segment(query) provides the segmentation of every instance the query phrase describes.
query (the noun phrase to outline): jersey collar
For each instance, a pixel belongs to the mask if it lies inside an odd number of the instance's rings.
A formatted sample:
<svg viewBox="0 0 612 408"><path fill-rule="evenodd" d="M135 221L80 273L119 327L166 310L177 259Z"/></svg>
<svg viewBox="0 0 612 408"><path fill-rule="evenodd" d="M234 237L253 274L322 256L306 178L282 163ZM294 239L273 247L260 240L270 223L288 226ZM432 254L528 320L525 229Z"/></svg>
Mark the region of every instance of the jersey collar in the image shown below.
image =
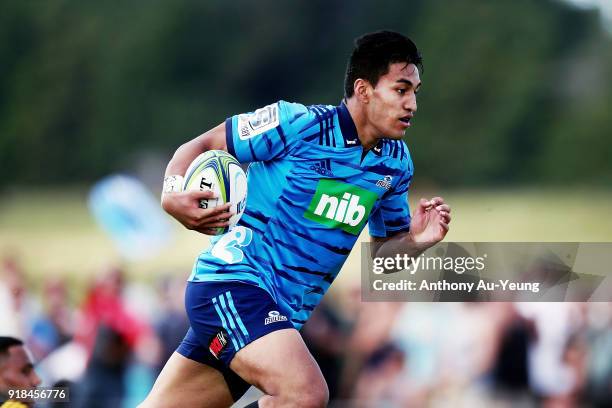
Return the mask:
<svg viewBox="0 0 612 408"><path fill-rule="evenodd" d="M355 124L344 101L337 107L340 129L344 139L344 143L345 147L352 147L361 146L361 144ZM380 139L377 144L371 150L376 156L381 156L383 145L383 139Z"/></svg>

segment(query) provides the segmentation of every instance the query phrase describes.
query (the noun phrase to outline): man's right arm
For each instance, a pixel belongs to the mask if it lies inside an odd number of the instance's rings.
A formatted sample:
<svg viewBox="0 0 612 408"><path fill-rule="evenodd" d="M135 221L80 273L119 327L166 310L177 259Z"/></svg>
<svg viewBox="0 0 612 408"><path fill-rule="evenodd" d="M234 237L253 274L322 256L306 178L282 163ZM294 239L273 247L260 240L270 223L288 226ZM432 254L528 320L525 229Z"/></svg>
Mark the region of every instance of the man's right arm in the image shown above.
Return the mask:
<svg viewBox="0 0 612 408"><path fill-rule="evenodd" d="M226 135L225 130L225 125L222 123L203 134L181 145L175 152L166 169L165 176L176 175L183 175L193 160L200 154L206 151L213 150L220 150L227 151Z"/></svg>
<svg viewBox="0 0 612 408"><path fill-rule="evenodd" d="M187 228L206 234L214 234L214 228L228 225L228 219L232 215L229 211L230 203L210 209L200 209L199 200L213 197L213 193L209 191L162 192L161 200L163 209ZM227 151L225 125L222 123L209 131L185 143L178 148L166 168L165 177L177 175L182 177L193 160L201 153L211 150L220 150Z"/></svg>
<svg viewBox="0 0 612 408"><path fill-rule="evenodd" d="M179 147L167 167L165 175L182 177L193 160L200 154L209 150L223 150L231 154L241 163L247 163L276 160L285 156L299 139L307 135L305 131L317 117L308 108L300 104L280 101L246 114L235 115L216 127ZM228 225L226 221L232 214L228 212L230 205L215 208L209 211L198 208L199 200L211 197L212 193L207 191L195 191L191 192L171 192L162 195L162 207L186 227L206 234L215 233L211 228ZM168 191L180 191L177 181L168 183Z"/></svg>

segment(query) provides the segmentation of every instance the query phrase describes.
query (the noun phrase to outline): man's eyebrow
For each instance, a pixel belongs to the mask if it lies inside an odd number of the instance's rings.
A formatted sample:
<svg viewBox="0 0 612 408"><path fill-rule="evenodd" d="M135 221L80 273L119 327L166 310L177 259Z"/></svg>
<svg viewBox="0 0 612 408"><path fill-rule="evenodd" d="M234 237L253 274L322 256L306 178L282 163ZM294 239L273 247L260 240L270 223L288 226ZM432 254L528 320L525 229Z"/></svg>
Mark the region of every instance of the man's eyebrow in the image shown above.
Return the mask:
<svg viewBox="0 0 612 408"><path fill-rule="evenodd" d="M398 83L404 83L410 86L414 86L413 82L409 80L404 78L401 78L396 81ZM419 82L415 88L419 88L421 86L421 82Z"/></svg>

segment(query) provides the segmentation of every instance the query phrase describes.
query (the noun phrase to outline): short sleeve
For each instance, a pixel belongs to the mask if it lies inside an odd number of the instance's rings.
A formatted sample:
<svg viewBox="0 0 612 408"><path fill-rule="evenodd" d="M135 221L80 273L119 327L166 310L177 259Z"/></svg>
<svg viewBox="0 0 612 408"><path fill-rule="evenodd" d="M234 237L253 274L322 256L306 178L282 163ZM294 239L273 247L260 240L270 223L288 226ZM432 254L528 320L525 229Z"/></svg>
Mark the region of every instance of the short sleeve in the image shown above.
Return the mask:
<svg viewBox="0 0 612 408"><path fill-rule="evenodd" d="M412 161L408 159L406 168L397 185L383 197L380 205L370 216L368 227L371 236L381 238L390 237L398 233L408 231L410 226L411 217L408 201L408 191L413 174L413 168Z"/></svg>
<svg viewBox="0 0 612 408"><path fill-rule="evenodd" d="M225 123L228 152L234 156L239 162L244 163L273 160L285 156L291 149L299 138L298 125L308 114L308 109L300 104L280 101L248 113L236 115L227 119Z"/></svg>

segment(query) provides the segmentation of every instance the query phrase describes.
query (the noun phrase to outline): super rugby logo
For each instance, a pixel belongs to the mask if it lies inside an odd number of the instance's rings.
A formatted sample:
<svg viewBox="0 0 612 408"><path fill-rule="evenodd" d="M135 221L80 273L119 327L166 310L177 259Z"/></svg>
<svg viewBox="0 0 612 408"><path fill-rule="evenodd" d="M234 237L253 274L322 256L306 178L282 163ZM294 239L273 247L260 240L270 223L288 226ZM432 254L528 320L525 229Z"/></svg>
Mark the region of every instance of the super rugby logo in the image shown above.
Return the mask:
<svg viewBox="0 0 612 408"><path fill-rule="evenodd" d="M269 311L268 316L265 320L264 325L267 325L276 322L286 321L288 320L286 316L281 315L280 312L276 311Z"/></svg>
<svg viewBox="0 0 612 408"><path fill-rule="evenodd" d="M239 115L237 123L239 136L241 140L246 140L261 134L278 126L280 122L279 107L277 103L258 109L253 113Z"/></svg>
<svg viewBox="0 0 612 408"><path fill-rule="evenodd" d="M366 222L378 196L374 193L359 187L345 183L327 179L319 180L315 194L303 217L332 228L339 228L350 234L358 235Z"/></svg>

